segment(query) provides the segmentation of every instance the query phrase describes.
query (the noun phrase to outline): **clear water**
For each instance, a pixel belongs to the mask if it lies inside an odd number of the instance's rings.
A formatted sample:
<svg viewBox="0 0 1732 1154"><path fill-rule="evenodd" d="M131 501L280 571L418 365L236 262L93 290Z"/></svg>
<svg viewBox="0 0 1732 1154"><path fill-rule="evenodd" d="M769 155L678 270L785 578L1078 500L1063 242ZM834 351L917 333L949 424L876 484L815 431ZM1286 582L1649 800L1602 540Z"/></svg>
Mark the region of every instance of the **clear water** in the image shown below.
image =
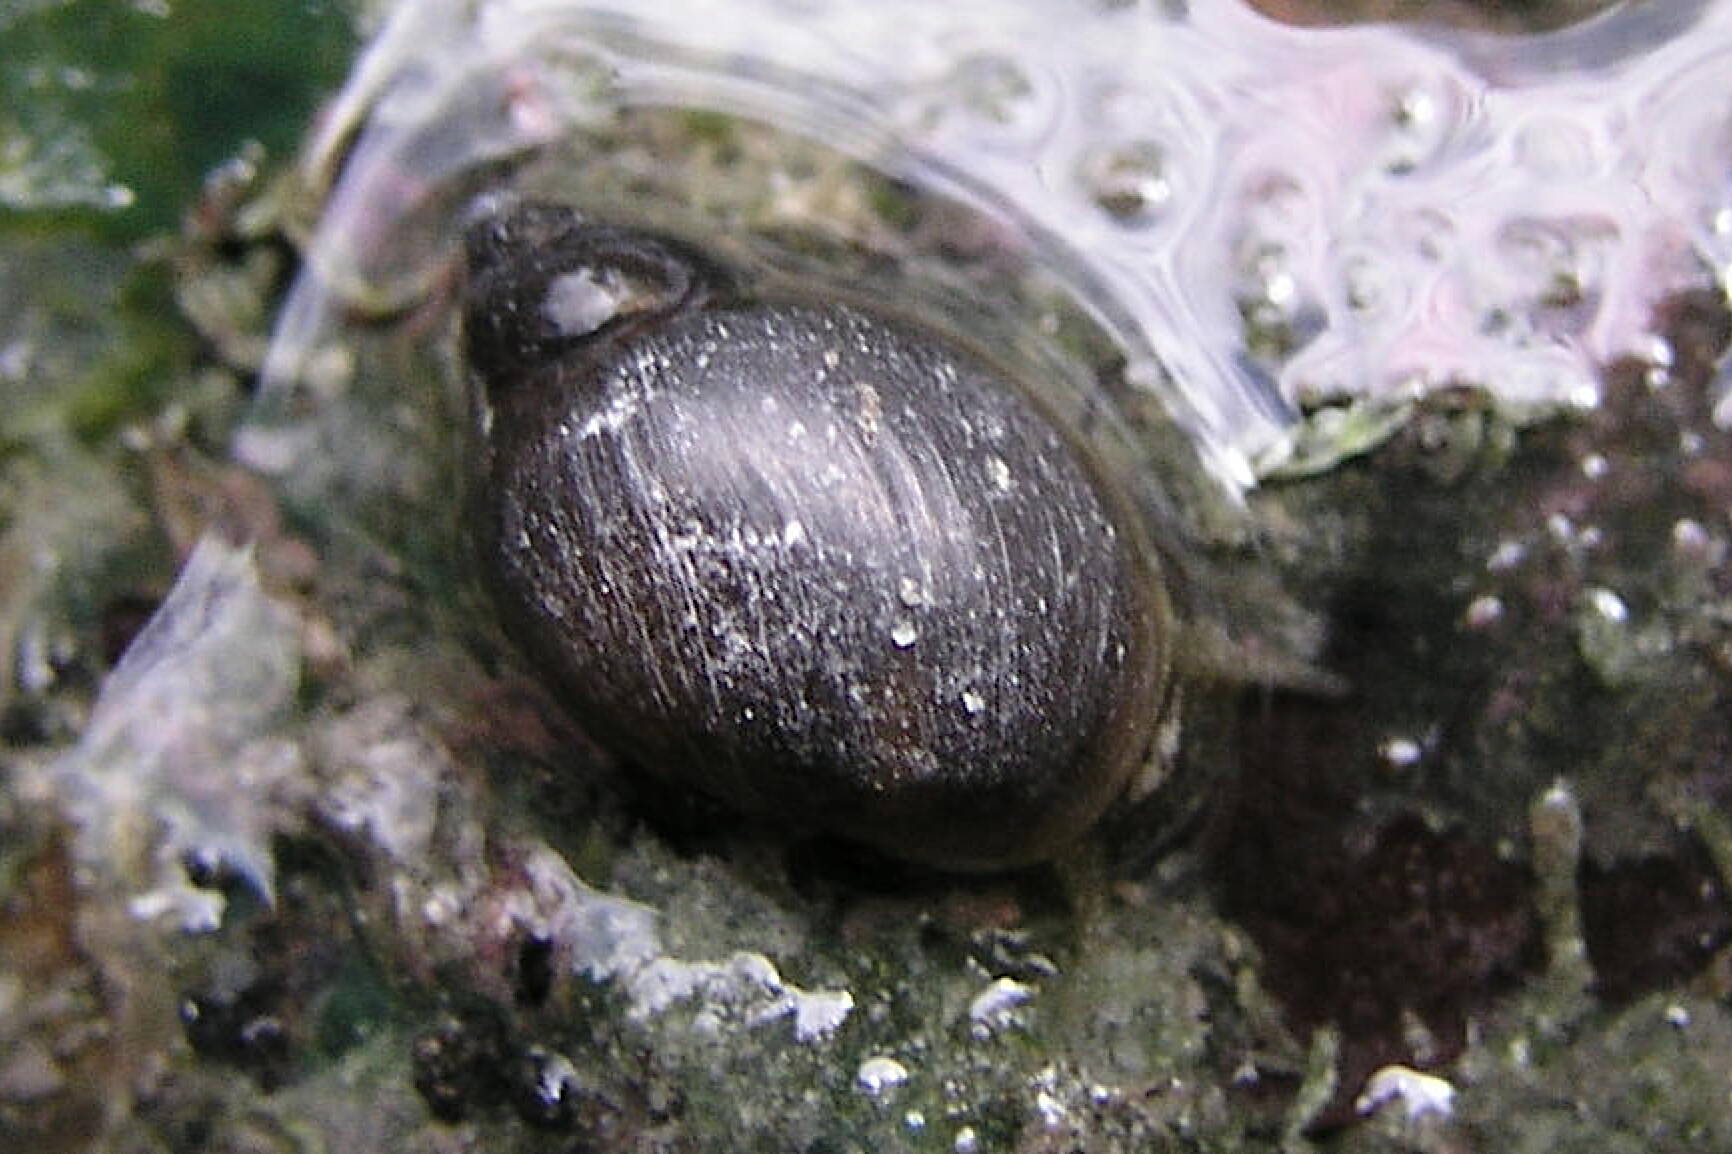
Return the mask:
<svg viewBox="0 0 1732 1154"><path fill-rule="evenodd" d="M336 298L388 305L414 295L449 251L465 201L500 167L632 106L667 105L735 114L816 139L897 178L960 201L1018 234L1128 352L1133 380L1161 396L1223 481L1248 486L1303 405L1355 397L1398 396L1448 383L1483 386L1514 406L1591 406L1605 361L1635 354L1663 373L1671 354L1650 323L1655 300L1684 287L1732 284L1732 0L1696 0L1622 7L1564 31L1520 38L1375 26L1304 30L1277 24L1230 0L1186 4L892 0L405 0L389 12L307 153L316 180L335 172L310 264L280 328L272 372L286 377L315 344Z"/></svg>

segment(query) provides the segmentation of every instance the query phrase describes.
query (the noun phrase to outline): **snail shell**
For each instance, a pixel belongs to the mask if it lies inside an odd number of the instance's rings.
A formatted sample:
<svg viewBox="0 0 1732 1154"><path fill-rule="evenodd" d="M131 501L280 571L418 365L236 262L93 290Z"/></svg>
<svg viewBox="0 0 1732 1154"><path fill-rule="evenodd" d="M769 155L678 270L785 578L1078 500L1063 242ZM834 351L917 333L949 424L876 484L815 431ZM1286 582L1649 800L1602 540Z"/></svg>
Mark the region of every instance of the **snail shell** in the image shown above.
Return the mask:
<svg viewBox="0 0 1732 1154"><path fill-rule="evenodd" d="M479 533L482 562L509 633L554 675L581 723L623 758L748 811L859 840L895 856L957 869L994 869L1042 860L1094 822L1147 757L1165 692L1170 627L1159 569L1127 504L1026 392L973 354L908 324L843 305L749 299L707 259L668 238L582 223L566 209L530 204L477 224L468 236L465 340L482 436Z"/></svg>

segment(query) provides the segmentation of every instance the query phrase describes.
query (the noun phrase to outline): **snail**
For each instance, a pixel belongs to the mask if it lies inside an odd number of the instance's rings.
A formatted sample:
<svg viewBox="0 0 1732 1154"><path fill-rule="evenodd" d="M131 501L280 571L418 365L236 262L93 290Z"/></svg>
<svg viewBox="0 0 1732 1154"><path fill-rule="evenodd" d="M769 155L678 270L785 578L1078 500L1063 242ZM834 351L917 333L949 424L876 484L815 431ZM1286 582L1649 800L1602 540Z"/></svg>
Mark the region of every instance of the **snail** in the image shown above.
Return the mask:
<svg viewBox="0 0 1732 1154"><path fill-rule="evenodd" d="M584 221L565 207L526 203L476 222L467 234L463 346L474 390L479 453L477 539L482 567L507 632L553 679L579 723L622 759L746 811L865 844L895 857L962 871L996 870L1046 860L1092 824L1147 761L1167 691L1172 626L1159 563L1125 496L1029 391L974 351L905 320L847 304L750 296L734 273L673 238Z"/></svg>

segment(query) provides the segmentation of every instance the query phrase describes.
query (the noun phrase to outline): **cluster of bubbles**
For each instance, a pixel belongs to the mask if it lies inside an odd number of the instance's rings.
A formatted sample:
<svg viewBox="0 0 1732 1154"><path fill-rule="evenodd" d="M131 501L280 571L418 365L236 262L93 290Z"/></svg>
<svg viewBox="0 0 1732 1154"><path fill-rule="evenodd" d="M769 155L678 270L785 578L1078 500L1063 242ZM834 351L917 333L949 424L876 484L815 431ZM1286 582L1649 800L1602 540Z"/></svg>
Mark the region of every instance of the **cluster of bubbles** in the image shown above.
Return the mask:
<svg viewBox="0 0 1732 1154"><path fill-rule="evenodd" d="M1302 30L1272 22L1234 0L1182 4L891 0L404 0L391 9L309 152L313 171L340 171L311 253L315 274L295 297L277 342L280 357L302 352L332 284L390 296L414 259L450 243L458 191L489 167L552 142L579 122L639 104L696 107L752 118L814 139L1015 226L1129 353L1134 380L1160 393L1224 481L1249 485L1301 407L1462 384L1486 388L1514 406L1592 405L1605 361L1633 354L1664 370L1670 353L1653 327L1653 304L1681 288L1732 285L1732 0L1685 0L1624 6L1557 33L1518 37L1373 26Z"/></svg>

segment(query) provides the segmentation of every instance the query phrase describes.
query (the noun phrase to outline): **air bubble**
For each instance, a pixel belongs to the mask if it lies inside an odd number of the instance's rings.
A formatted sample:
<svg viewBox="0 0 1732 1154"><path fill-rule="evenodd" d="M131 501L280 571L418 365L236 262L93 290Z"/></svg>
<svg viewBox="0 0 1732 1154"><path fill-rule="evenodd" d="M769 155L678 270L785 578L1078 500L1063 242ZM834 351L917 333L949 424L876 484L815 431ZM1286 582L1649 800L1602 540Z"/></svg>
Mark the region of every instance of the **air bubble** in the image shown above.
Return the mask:
<svg viewBox="0 0 1732 1154"><path fill-rule="evenodd" d="M1157 219L1173 197L1174 191L1167 174L1163 149L1154 141L1135 141L1088 151L1082 160L1080 178L1090 197L1103 212L1122 224L1145 225Z"/></svg>

